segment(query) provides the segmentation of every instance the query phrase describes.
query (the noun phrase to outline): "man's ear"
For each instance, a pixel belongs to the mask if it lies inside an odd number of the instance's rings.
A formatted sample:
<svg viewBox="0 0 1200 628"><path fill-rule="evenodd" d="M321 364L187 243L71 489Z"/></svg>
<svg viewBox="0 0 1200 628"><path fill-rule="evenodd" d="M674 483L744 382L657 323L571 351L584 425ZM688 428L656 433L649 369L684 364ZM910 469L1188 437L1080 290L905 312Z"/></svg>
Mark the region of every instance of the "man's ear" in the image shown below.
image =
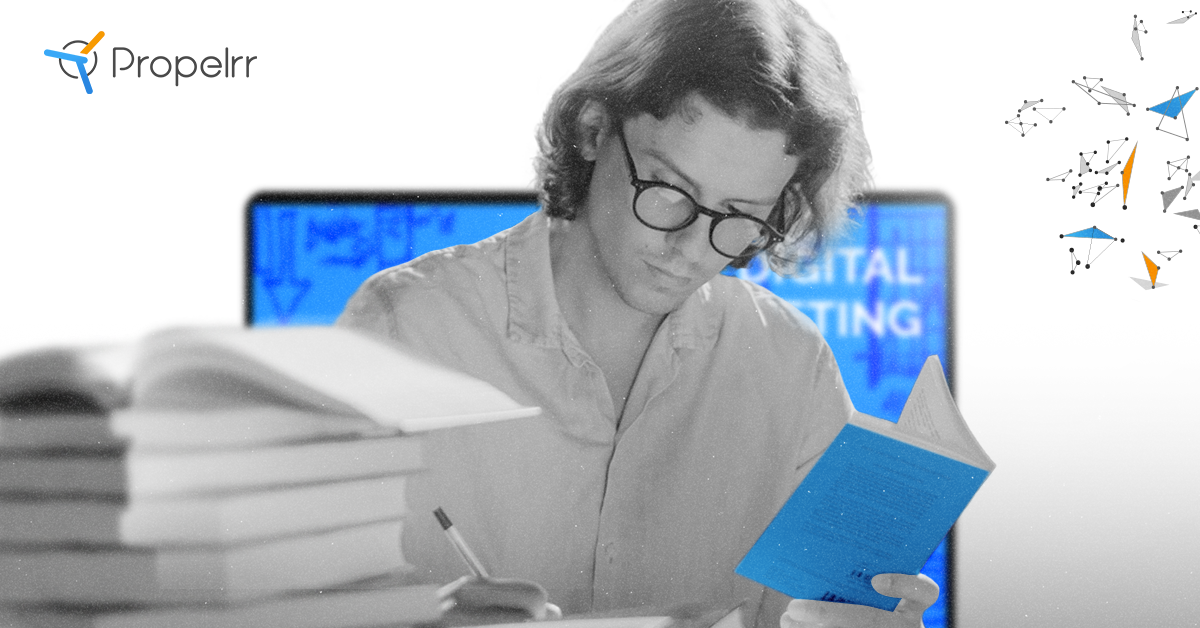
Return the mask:
<svg viewBox="0 0 1200 628"><path fill-rule="evenodd" d="M609 116L607 110L598 102L594 100L589 100L582 106L577 121L580 154L585 160L593 161L597 158L599 147L606 138L609 132Z"/></svg>

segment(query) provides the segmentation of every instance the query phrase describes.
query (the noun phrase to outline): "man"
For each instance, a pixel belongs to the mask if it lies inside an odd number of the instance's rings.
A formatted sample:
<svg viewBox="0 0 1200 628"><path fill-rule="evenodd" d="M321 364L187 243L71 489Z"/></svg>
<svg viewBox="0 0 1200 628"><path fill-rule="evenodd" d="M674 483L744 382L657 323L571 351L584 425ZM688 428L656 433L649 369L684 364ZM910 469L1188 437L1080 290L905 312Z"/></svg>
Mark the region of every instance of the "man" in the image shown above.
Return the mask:
<svg viewBox="0 0 1200 628"><path fill-rule="evenodd" d="M434 433L427 438L430 471L412 479L406 498L414 511L403 534L405 556L431 579L449 582L463 569L428 511L443 505L494 575L539 581L566 613L698 603L723 607L748 599L757 625L777 625L789 599L733 574L735 566L852 412L834 358L810 320L763 289L718 273L762 253L781 272L809 258L843 224L850 197L867 183L868 152L848 74L833 40L790 0L638 0L609 26L581 66L551 99L540 134L539 181L544 211L483 242L436 252L373 276L352 298L338 323L387 337L419 355L491 382L520 402L543 407L541 418ZM913 576L880 577L881 592L905 598L898 612L802 600L789 605L784 624L823 623L920 625L920 614L936 597L936 584Z"/></svg>

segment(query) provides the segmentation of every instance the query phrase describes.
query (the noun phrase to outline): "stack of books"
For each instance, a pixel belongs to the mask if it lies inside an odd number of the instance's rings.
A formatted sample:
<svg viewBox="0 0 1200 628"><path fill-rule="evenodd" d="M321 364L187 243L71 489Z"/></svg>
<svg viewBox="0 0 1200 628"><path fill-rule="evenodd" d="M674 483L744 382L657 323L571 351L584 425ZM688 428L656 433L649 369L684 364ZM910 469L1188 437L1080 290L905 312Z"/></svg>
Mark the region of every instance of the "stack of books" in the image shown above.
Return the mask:
<svg viewBox="0 0 1200 628"><path fill-rule="evenodd" d="M134 348L36 350L0 362L0 619L31 626L254 626L323 627L415 624L437 619L441 610L435 587L409 583L399 545L405 516L404 486L408 475L421 470L421 431L535 415L483 382L417 360L355 332L336 328L278 328L259 330L173 330L153 335Z"/></svg>

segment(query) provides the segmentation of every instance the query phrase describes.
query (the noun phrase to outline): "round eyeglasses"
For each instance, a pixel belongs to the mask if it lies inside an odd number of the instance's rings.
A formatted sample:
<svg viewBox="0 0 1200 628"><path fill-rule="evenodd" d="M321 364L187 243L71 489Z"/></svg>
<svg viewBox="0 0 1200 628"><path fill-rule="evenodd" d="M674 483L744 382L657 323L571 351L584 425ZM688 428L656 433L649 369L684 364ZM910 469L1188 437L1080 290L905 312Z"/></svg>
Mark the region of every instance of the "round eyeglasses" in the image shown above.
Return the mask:
<svg viewBox="0 0 1200 628"><path fill-rule="evenodd" d="M723 256L735 259L751 257L783 240L783 234L766 222L753 216L735 212L721 212L701 206L688 193L677 187L663 182L638 179L635 165L624 136L623 130L618 127L617 131L629 169L632 185L635 189L632 205L634 215L644 225L655 230L667 232L679 231L688 227L702 214L710 218L709 241L714 250ZM771 217L777 216L781 210L783 199L782 193L771 213Z"/></svg>

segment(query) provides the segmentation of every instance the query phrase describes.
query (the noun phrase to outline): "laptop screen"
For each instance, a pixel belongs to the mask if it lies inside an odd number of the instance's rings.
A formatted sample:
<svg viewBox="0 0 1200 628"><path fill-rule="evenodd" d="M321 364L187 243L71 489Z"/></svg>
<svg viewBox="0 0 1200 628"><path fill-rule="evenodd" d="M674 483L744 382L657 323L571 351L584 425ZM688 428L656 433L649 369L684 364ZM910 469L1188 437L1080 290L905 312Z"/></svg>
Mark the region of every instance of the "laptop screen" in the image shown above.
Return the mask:
<svg viewBox="0 0 1200 628"><path fill-rule="evenodd" d="M434 194L345 193L335 194L303 193L264 193L252 198L247 210L247 324L257 326L332 324L358 286L375 272L409 261L422 254L450 246L476 242L512 226L538 209L535 193Z"/></svg>
<svg viewBox="0 0 1200 628"><path fill-rule="evenodd" d="M938 354L953 388L954 359L952 337L952 210L948 199L938 194L877 192L865 197L858 225L797 276L779 277L757 259L744 269L725 271L762 285L796 306L816 323L832 348L848 390L857 410L895 422L927 356ZM516 224L539 208L535 193L340 193L286 192L258 194L247 207L246 322L254 326L332 324L359 285L376 272L448 246L477 242ZM922 570L942 587L939 601L924 614L926 628L949 626L953 607L951 533Z"/></svg>

